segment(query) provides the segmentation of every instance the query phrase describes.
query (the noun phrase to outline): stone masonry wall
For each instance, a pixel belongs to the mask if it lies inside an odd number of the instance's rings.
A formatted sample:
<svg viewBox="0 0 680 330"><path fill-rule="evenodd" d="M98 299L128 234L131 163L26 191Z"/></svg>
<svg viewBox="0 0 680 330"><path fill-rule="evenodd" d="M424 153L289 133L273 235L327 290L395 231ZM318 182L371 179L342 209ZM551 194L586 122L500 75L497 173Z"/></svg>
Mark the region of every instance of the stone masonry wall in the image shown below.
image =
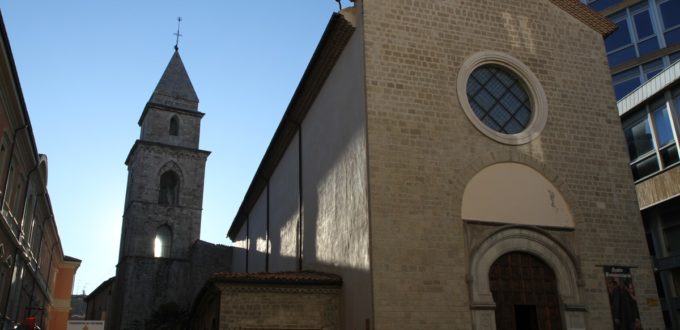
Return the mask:
<svg viewBox="0 0 680 330"><path fill-rule="evenodd" d="M579 291L588 311L586 324L589 329L611 329L612 324L602 265L632 266L643 326L647 329L662 328L661 310L645 303L657 297L632 183L623 136L617 114L601 35L546 0L447 0L425 1L401 0L365 0L363 4L367 95L367 127L370 197L371 255L376 329L471 329L471 316L466 279L469 258L460 207L465 184L479 169L497 162L518 162L533 167L562 189L574 214L573 248L580 272ZM481 134L464 114L456 90L457 72L470 55L485 50L504 52L525 63L541 82L548 100L548 117L546 127L538 138L524 145L514 146L501 144Z"/></svg>
<svg viewBox="0 0 680 330"><path fill-rule="evenodd" d="M307 287L269 287L226 284L218 284L221 294L220 302L219 329L231 330L246 329L301 329L340 330L340 292L339 288Z"/></svg>
<svg viewBox="0 0 680 330"><path fill-rule="evenodd" d="M183 309L188 310L193 302L186 284L191 282L192 276L191 263L187 260L182 260L165 258L139 257L129 257L119 263L117 275L116 294L122 303L115 305L120 309L115 311L121 315L120 324L113 325L112 329L122 329L139 330L144 329L144 324L151 316L152 312L162 304L175 302ZM112 323L118 321L114 319Z"/></svg>
<svg viewBox="0 0 680 330"><path fill-rule="evenodd" d="M140 139L148 141L157 142L180 146L190 148L198 148L200 137L200 123L203 114L195 111L191 111L171 109L160 110L153 106L149 106L144 115L141 130ZM172 117L176 117L178 121L178 134L175 136L169 134L170 122Z"/></svg>

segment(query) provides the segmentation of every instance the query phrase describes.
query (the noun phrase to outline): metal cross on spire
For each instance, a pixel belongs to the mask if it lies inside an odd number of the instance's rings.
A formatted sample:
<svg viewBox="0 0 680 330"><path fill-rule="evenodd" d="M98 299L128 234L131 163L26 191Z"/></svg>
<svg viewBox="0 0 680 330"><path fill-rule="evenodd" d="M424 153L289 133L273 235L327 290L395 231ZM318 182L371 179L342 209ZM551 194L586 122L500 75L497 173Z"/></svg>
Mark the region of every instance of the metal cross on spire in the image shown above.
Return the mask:
<svg viewBox="0 0 680 330"><path fill-rule="evenodd" d="M174 48L177 52L178 48L179 39L182 35L180 33L180 26L182 19L183 18L179 17L177 18L178 22L178 25L177 32L173 34L176 36L176 43L174 47Z"/></svg>

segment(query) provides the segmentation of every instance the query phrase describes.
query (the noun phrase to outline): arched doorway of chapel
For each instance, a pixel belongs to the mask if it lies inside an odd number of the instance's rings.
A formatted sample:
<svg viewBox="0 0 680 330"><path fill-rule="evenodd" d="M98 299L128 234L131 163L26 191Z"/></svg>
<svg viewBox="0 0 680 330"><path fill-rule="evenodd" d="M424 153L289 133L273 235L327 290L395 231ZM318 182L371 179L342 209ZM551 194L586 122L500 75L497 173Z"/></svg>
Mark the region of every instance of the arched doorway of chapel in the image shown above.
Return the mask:
<svg viewBox="0 0 680 330"><path fill-rule="evenodd" d="M557 281L554 271L542 260L534 255L522 252L509 252L499 257L492 265L489 271L489 285L496 306L495 309L496 329L501 330L563 330Z"/></svg>

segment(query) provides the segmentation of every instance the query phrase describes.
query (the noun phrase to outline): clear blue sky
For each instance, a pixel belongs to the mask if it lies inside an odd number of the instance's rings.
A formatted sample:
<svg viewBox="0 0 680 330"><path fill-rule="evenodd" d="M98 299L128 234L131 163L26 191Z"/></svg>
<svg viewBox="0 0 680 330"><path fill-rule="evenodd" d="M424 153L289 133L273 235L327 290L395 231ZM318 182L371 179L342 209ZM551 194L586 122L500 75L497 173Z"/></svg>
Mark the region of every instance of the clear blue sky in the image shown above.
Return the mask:
<svg viewBox="0 0 680 330"><path fill-rule="evenodd" d="M256 169L305 69L331 15L339 7L334 0L305 0L285 1L263 0L231 1L126 0L106 1L78 0L0 0L0 4L39 151L48 156L49 172L48 187L65 254L83 260L76 276L74 292L90 292L102 282L115 274L127 173L124 161L139 132L137 121L173 52L178 15L182 17L180 53L200 100L199 111L206 113L202 123L200 148L211 151L206 170L201 239L214 243L229 244L226 233ZM352 5L345 0L343 6Z"/></svg>

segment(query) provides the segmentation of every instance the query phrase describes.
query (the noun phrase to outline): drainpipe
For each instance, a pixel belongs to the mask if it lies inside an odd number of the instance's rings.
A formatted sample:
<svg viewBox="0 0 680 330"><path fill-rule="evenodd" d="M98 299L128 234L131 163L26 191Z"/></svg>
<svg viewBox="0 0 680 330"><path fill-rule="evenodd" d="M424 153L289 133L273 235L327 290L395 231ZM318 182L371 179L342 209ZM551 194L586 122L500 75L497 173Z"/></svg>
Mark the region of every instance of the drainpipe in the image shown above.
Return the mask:
<svg viewBox="0 0 680 330"><path fill-rule="evenodd" d="M21 211L20 217L21 221L19 225L21 234L23 234L23 227L25 219L24 218L26 207L26 203L28 196L30 185L30 180L31 176L40 165L40 162L38 158L38 162L36 166L35 166L31 169L26 177L26 187L23 199L23 201L22 205L24 205L24 206Z"/></svg>

